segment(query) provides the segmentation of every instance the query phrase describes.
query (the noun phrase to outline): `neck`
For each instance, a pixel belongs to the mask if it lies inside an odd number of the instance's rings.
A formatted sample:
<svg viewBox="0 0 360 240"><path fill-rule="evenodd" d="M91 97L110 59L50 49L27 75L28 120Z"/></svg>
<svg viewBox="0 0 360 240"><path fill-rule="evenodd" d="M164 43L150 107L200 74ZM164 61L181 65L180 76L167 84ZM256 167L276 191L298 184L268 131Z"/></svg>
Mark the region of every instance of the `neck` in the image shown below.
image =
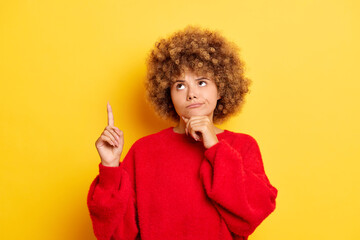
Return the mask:
<svg viewBox="0 0 360 240"><path fill-rule="evenodd" d="M185 133L185 127L186 125L183 119L181 117L177 125L177 126L174 127L174 130L177 132L182 134Z"/></svg>

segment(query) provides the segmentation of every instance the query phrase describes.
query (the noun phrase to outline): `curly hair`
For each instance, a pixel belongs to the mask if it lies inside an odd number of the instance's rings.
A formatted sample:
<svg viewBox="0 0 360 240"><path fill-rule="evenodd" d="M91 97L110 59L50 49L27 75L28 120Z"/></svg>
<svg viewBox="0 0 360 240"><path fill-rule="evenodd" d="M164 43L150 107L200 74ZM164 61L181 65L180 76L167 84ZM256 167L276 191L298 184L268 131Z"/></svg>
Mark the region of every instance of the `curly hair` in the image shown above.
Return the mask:
<svg viewBox="0 0 360 240"><path fill-rule="evenodd" d="M218 123L222 122L230 116L239 111L244 102L244 97L249 91L251 80L244 76L244 63L239 57L238 53L240 49L232 42L226 40L219 32L213 31L192 25L188 25L182 30L176 32L166 38L162 38L155 43L155 47L151 50L146 60L147 70L145 85L147 95L147 99L161 117L178 122L179 118L171 99L170 89L176 78L183 74L185 68L199 75L204 75L210 79L214 80L221 98L218 101L213 116L213 122Z"/></svg>

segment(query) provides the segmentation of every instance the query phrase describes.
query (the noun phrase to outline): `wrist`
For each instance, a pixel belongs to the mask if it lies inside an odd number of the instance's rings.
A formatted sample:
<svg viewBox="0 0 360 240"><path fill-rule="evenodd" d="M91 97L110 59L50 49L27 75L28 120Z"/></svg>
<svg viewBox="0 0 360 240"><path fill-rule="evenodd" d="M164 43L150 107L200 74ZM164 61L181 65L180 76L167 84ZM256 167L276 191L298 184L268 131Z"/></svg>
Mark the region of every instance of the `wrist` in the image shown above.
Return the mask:
<svg viewBox="0 0 360 240"><path fill-rule="evenodd" d="M219 142L217 138L215 139L209 143L207 144L206 144L205 148L208 149L215 145Z"/></svg>
<svg viewBox="0 0 360 240"><path fill-rule="evenodd" d="M121 164L120 163L119 161L114 161L116 162L109 163L101 162L102 165L106 167L117 167Z"/></svg>

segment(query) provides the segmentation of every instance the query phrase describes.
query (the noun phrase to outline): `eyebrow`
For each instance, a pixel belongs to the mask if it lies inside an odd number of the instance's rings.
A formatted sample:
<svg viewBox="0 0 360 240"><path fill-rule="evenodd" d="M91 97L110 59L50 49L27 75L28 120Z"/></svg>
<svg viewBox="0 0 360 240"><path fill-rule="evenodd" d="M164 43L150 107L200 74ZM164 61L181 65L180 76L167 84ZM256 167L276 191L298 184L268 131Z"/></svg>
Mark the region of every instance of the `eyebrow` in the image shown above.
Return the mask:
<svg viewBox="0 0 360 240"><path fill-rule="evenodd" d="M205 79L209 80L209 79L205 77L201 77L197 79L194 80L201 80ZM176 82L185 82L185 80L177 79Z"/></svg>

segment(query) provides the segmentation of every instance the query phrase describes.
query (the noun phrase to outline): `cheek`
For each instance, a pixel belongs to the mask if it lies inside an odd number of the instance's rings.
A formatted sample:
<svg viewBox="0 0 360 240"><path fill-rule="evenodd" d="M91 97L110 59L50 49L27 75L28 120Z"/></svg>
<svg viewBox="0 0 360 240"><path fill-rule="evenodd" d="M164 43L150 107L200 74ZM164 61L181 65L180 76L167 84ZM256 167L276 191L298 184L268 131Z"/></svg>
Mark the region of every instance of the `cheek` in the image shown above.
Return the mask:
<svg viewBox="0 0 360 240"><path fill-rule="evenodd" d="M176 98L176 94L174 90L173 89L172 87L170 90L170 96L172 101L174 102L174 98Z"/></svg>
<svg viewBox="0 0 360 240"><path fill-rule="evenodd" d="M208 92L207 96L206 96L209 103L213 105L214 104L216 105L218 98L218 93L216 88L212 89L210 89L212 90Z"/></svg>
<svg viewBox="0 0 360 240"><path fill-rule="evenodd" d="M172 91L171 94L171 99L174 106L177 107L181 105L181 94L178 92Z"/></svg>

